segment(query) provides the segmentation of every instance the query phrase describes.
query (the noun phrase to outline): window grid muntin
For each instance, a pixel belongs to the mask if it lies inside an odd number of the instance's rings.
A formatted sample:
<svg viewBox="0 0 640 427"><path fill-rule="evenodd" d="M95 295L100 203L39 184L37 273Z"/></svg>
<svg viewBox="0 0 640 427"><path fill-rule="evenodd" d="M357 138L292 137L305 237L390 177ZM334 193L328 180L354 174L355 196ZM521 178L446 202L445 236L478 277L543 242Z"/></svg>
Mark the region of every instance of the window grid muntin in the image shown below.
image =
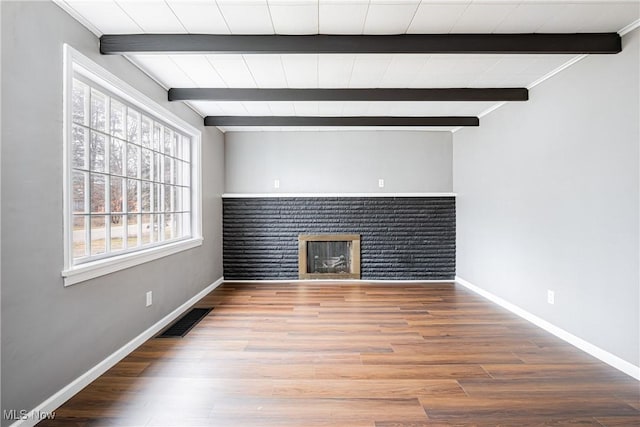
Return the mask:
<svg viewBox="0 0 640 427"><path fill-rule="evenodd" d="M82 219L84 231L84 256L76 256L75 234L72 239L71 259L77 264L163 245L167 243L191 238L191 221L193 217L191 206L191 194L187 195L189 204L182 198L191 191L191 147L192 137L177 130L157 117L132 105L98 84L74 72L71 91L75 92L77 86L84 86L82 122L77 121L72 108L71 125L83 130L84 168L76 167L72 160L71 175L82 173L85 178L84 193L84 212L77 212L74 205L72 211L72 234L75 230L76 219ZM104 212L92 211L91 179L94 175L104 177ZM102 166L99 171L93 170L91 139L94 133L104 139ZM92 230L95 222L104 221L104 251L93 254ZM111 183L113 178L121 179L122 183L122 212L112 211L111 194ZM113 140L122 142L121 174L111 173L111 145ZM111 116L113 99L123 107L122 136L112 130ZM104 110L104 121L96 117L103 130L93 128L94 121L92 110L94 93L104 96L101 106ZM122 247L112 251L112 217L120 217ZM149 179L142 179L142 150L148 150L151 154ZM150 210L144 212L142 208L142 195L143 181L150 185ZM182 176L177 176L173 170L173 176L165 177L164 166L167 159L175 165L181 164ZM133 146L137 153L135 177L129 175L129 145ZM130 180L136 187L135 210L131 209L128 190ZM135 141L131 141L129 116L137 116ZM170 210L165 210L165 189L173 190L175 196L170 201ZM143 220L145 216L149 218L148 243L144 243ZM135 245L129 245L131 219L135 219ZM148 146L145 146L142 125L143 120L149 124ZM181 210L176 205L178 191L181 195ZM156 187L160 190L159 203L155 203ZM156 156L159 161L157 174L154 169ZM171 224L165 224L165 216L171 217ZM155 130L159 130L158 141L154 141ZM72 157L76 146L72 145ZM180 222L175 216L179 214ZM166 145L167 137L170 144Z"/></svg>

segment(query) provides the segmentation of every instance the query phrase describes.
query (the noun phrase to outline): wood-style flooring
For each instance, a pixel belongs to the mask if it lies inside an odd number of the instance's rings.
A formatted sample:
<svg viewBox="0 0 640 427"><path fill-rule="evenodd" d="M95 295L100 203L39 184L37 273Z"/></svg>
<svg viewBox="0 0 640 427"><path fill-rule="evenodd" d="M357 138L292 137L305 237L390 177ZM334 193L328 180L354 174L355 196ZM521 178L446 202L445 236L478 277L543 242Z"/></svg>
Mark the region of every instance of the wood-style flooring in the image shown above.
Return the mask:
<svg viewBox="0 0 640 427"><path fill-rule="evenodd" d="M41 422L38 426L219 426L320 427L339 426L364 427L489 426L640 426L640 383L495 305L454 284L291 284L224 284L196 305L215 309L184 338L156 338L148 341L57 410L55 420Z"/></svg>

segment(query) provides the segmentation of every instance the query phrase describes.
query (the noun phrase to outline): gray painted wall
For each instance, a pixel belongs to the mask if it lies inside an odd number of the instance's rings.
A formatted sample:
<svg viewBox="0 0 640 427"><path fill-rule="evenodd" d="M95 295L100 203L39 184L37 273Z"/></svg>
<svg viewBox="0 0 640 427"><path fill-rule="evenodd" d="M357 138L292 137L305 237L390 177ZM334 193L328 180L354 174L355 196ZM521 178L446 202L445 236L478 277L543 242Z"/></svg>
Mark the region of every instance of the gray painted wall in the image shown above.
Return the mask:
<svg viewBox="0 0 640 427"><path fill-rule="evenodd" d="M30 410L82 374L210 284L222 276L221 235L221 193L223 189L224 152L223 135L216 129L203 127L202 119L183 105L168 105L165 91L125 59L117 56L100 57L96 37L54 4L49 2L1 2L2 12L2 276L2 409ZM68 43L119 77L203 131L203 184L204 246L89 281L64 288L61 273L63 268L62 129L63 41ZM145 292L152 290L155 304L145 309Z"/></svg>
<svg viewBox="0 0 640 427"><path fill-rule="evenodd" d="M639 30L623 38L623 52L617 55L590 56L534 88L527 103L511 103L483 118L479 129L466 129L454 134L454 189L457 193L457 275L472 283L635 365L640 365L639 246L639 93ZM547 289L555 290L555 306L546 303Z"/></svg>
<svg viewBox="0 0 640 427"><path fill-rule="evenodd" d="M229 193L261 193L280 192L285 193L308 192L314 193L355 192L452 192L452 137L450 132L385 131L349 131L345 132L323 131L319 132L229 132L225 134L225 162L226 168L225 191ZM378 188L378 178L385 178L385 188ZM274 179L280 179L280 189L274 189Z"/></svg>

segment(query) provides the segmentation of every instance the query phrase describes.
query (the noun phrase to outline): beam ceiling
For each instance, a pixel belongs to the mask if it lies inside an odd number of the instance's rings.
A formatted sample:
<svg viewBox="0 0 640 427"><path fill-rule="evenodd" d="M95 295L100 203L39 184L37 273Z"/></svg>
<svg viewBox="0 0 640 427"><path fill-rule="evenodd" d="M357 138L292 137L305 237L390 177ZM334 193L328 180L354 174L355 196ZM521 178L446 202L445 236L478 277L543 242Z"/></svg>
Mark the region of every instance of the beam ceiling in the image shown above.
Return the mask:
<svg viewBox="0 0 640 427"><path fill-rule="evenodd" d="M366 126L383 127L432 126L436 127L445 126L451 127L464 126L479 126L479 119L475 117L445 116L441 117L407 116L403 117L387 116L328 117L324 116L207 116L204 120L205 126L321 126Z"/></svg>
<svg viewBox="0 0 640 427"><path fill-rule="evenodd" d="M528 90L524 88L444 88L426 89L422 88L346 89L264 89L242 88L171 88L168 93L168 101L186 101L190 100L211 101L524 101L528 100Z"/></svg>
<svg viewBox="0 0 640 427"><path fill-rule="evenodd" d="M391 53L468 54L498 53L521 54L549 53L564 54L585 54L590 53L611 54L621 52L621 37L616 33L579 33L575 34L557 33L528 33L526 34L411 34L389 35L222 35L200 34L137 34L103 35L100 39L100 51L104 54L151 53L213 53L262 54L292 54Z"/></svg>

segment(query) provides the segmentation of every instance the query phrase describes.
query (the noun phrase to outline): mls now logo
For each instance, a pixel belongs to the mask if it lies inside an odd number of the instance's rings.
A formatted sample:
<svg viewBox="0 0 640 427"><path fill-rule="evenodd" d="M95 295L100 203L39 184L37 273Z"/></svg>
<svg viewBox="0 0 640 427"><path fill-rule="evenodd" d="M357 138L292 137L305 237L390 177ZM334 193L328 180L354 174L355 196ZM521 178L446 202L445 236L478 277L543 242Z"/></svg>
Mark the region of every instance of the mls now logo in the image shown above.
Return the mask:
<svg viewBox="0 0 640 427"><path fill-rule="evenodd" d="M30 413L30 411L26 410L22 410L12 409L10 410L3 410L3 418L7 420L26 420L30 419L38 421L48 419L55 419L55 412L34 411Z"/></svg>

